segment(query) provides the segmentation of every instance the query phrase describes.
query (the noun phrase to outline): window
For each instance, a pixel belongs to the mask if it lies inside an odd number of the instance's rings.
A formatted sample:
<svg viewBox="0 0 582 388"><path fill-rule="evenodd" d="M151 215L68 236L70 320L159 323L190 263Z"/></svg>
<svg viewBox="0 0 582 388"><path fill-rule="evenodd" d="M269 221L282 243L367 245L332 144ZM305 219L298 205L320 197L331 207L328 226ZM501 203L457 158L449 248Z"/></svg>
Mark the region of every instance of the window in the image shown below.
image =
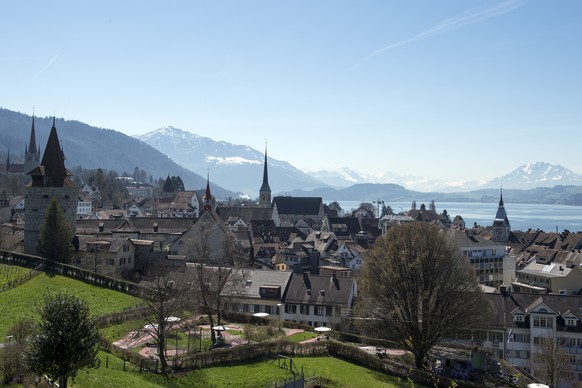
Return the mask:
<svg viewBox="0 0 582 388"><path fill-rule="evenodd" d="M514 318L515 322L523 322L524 320L524 316L522 315L515 315Z"/></svg>
<svg viewBox="0 0 582 388"><path fill-rule="evenodd" d="M540 317L534 316L534 320L533 325L535 327L542 327L552 328L553 326L553 317Z"/></svg>
<svg viewBox="0 0 582 388"><path fill-rule="evenodd" d="M316 309L316 315L323 316L326 314L326 307L324 306L317 306Z"/></svg>
<svg viewBox="0 0 582 388"><path fill-rule="evenodd" d="M124 244L123 247L123 252L128 252L129 250L129 244Z"/></svg>
<svg viewBox="0 0 582 388"><path fill-rule="evenodd" d="M291 304L286 304L285 307L285 313L290 314L296 314L297 312L297 305Z"/></svg>
<svg viewBox="0 0 582 388"><path fill-rule="evenodd" d="M576 326L576 319L574 318L567 318L566 321L566 325L569 326Z"/></svg>
<svg viewBox="0 0 582 388"><path fill-rule="evenodd" d="M533 340L534 345L543 345L545 342L545 338L543 337L534 337Z"/></svg>
<svg viewBox="0 0 582 388"><path fill-rule="evenodd" d="M310 313L310 306L308 305L300 305L300 313L305 315L309 315Z"/></svg>

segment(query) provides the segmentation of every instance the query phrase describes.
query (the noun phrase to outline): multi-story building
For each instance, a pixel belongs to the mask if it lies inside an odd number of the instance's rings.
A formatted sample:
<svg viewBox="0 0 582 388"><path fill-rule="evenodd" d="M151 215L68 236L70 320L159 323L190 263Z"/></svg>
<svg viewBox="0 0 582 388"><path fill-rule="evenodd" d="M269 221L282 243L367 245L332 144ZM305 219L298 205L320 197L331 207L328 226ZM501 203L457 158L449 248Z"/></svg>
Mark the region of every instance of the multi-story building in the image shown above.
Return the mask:
<svg viewBox="0 0 582 388"><path fill-rule="evenodd" d="M463 254L475 269L478 279L481 284L497 288L503 284L508 284L511 279L511 267L512 269L511 257L506 259L505 248L504 244L498 243L480 236L476 235L472 229L466 229L464 230L452 230L455 239ZM504 279L504 266L508 273ZM513 268L516 266L513 262Z"/></svg>

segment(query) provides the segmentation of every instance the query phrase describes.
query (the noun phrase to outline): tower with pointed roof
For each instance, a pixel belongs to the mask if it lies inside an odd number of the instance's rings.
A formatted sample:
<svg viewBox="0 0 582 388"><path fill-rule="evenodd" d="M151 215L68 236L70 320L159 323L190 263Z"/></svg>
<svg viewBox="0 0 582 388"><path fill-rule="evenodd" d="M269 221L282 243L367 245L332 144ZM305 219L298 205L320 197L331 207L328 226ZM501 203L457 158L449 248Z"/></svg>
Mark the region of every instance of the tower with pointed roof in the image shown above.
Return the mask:
<svg viewBox="0 0 582 388"><path fill-rule="evenodd" d="M264 168L263 175L263 180L262 185L259 192L259 206L264 207L271 207L271 190L268 181L268 177L267 154L267 146L265 142Z"/></svg>
<svg viewBox="0 0 582 388"><path fill-rule="evenodd" d="M33 113L32 120L32 124L30 136L29 143L25 148L24 173L27 174L34 169L40 165L40 150L37 146L36 142L35 125L35 118Z"/></svg>
<svg viewBox="0 0 582 388"><path fill-rule="evenodd" d="M202 198L203 204L203 210L206 211L213 211L215 207L215 199L213 195L211 193L209 181L209 172L207 175L207 185L205 191L205 192Z"/></svg>
<svg viewBox="0 0 582 388"><path fill-rule="evenodd" d="M505 210L504 205L502 194L502 190L501 188L499 204L497 211L492 227L492 240L496 242L504 243L508 241L511 230L511 226L509 221Z"/></svg>
<svg viewBox="0 0 582 388"><path fill-rule="evenodd" d="M71 226L74 236L76 229L76 212L78 201L79 188L68 177L72 175L65 167L65 156L60 144L55 124L55 120L53 117L53 123L40 165L28 172L32 179L31 183L25 190L25 224L24 249L26 254L37 254L37 244L45 218L45 214L53 197L56 198Z"/></svg>

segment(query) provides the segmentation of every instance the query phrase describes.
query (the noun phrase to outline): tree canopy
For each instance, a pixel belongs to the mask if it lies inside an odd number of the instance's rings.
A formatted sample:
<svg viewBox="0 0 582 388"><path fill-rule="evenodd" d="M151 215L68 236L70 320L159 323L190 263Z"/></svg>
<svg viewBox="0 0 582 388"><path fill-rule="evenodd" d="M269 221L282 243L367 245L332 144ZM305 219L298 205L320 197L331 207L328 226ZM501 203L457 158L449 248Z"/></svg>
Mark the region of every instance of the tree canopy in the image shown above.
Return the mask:
<svg viewBox="0 0 582 388"><path fill-rule="evenodd" d="M416 367L420 369L429 351L442 340L453 335L460 329L467 328L479 322L488 311L486 301L479 287L474 270L463 256L452 238L432 224L420 222L413 223L390 228L386 234L377 240L375 246L367 252L362 272L362 283L359 304L360 314L370 319L362 319L362 327L380 337L398 341L412 352L415 358Z"/></svg>
<svg viewBox="0 0 582 388"><path fill-rule="evenodd" d="M60 262L67 263L70 259L73 251L72 240L72 230L71 225L64 215L62 208L59 205L56 198L52 198L45 215L45 221L41 229L37 249L40 255L47 259Z"/></svg>
<svg viewBox="0 0 582 388"><path fill-rule="evenodd" d="M98 362L97 355L98 351L99 335L96 319L91 317L88 305L85 301L69 293L62 292L55 294L45 294L44 301L39 310L41 320L37 326L37 331L32 337L26 352L26 362L32 370L40 374L45 374L58 381L60 387L67 387L68 378L75 377L79 370L88 367L96 367Z"/></svg>

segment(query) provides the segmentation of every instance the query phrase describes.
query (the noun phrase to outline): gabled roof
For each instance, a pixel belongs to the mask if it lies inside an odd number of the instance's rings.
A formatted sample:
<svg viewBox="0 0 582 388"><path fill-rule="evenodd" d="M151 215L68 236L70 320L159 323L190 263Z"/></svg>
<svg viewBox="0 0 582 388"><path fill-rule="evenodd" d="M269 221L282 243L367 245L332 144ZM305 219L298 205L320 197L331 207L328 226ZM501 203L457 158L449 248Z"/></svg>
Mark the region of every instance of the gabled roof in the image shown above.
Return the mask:
<svg viewBox="0 0 582 388"><path fill-rule="evenodd" d="M133 224L129 219L125 219L123 223L116 229L115 228L114 232L121 233L127 232L134 233L139 233L139 231Z"/></svg>
<svg viewBox="0 0 582 388"><path fill-rule="evenodd" d="M279 215L291 214L304 215L318 215L323 205L322 197L295 197L277 196L273 198L273 202L277 207L277 211Z"/></svg>
<svg viewBox="0 0 582 388"><path fill-rule="evenodd" d="M261 298L260 289L263 287L279 288L280 292L280 297L282 297L287 288L287 286L292 274L291 272L266 270L249 270L245 269L241 275L243 276L235 277L229 286L225 288L223 295L234 295L239 297L252 298Z"/></svg>
<svg viewBox="0 0 582 388"><path fill-rule="evenodd" d="M352 277L341 277L325 276L306 274L293 274L289 283L288 289L284 299L285 303L317 305L323 305L328 306L335 305L348 307L351 304L355 286L355 279Z"/></svg>

